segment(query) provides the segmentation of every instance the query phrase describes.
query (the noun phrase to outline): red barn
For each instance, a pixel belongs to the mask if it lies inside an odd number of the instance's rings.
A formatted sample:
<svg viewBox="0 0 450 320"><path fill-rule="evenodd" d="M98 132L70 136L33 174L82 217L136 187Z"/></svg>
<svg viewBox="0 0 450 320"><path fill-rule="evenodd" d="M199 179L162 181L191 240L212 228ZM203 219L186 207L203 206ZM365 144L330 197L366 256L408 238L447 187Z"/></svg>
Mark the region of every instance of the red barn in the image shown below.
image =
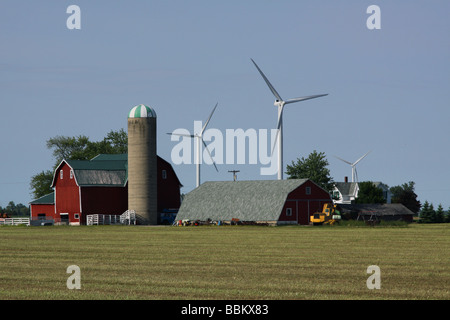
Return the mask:
<svg viewBox="0 0 450 320"><path fill-rule="evenodd" d="M215 221L230 221L237 219L250 222L274 224L294 224L309 225L310 217L317 211L321 211L324 203L333 203L329 193L309 179L289 179L287 180L266 180L244 181L224 181L206 182L186 195L177 216L177 220L187 219L193 221L198 220L205 221L209 219Z"/></svg>
<svg viewBox="0 0 450 320"><path fill-rule="evenodd" d="M55 170L52 184L53 192L53 204L47 203L51 201L52 194L36 200L30 203L32 220L45 218L57 222L73 224L86 224L86 216L91 214L120 215L128 209L127 160L127 154L110 155L102 154L90 160L63 160ZM170 163L157 156L158 182L158 213L168 209L178 209L180 205L180 190L181 184Z"/></svg>

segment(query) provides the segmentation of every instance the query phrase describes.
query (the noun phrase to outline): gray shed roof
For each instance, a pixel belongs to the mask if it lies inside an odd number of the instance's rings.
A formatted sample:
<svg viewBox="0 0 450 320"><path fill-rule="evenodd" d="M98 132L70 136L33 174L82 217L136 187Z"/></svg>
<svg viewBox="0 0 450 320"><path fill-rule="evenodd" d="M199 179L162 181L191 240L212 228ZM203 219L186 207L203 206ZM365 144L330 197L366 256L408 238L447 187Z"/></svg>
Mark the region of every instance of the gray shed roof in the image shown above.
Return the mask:
<svg viewBox="0 0 450 320"><path fill-rule="evenodd" d="M356 193L357 187L357 183L355 182L335 182L335 186L339 191L342 195L355 195Z"/></svg>
<svg viewBox="0 0 450 320"><path fill-rule="evenodd" d="M182 220L184 219L205 221L209 219L214 220L229 220L236 218L242 221L274 221L278 220L285 202L289 193L297 188L307 181L307 179L289 179L287 180L266 180L244 181L212 181L204 183L186 195L181 205L176 220Z"/></svg>
<svg viewBox="0 0 450 320"><path fill-rule="evenodd" d="M339 204L339 205L343 211L351 211L356 212L361 215L374 215L378 216L397 215L414 215L414 213L402 204L398 203L392 204Z"/></svg>

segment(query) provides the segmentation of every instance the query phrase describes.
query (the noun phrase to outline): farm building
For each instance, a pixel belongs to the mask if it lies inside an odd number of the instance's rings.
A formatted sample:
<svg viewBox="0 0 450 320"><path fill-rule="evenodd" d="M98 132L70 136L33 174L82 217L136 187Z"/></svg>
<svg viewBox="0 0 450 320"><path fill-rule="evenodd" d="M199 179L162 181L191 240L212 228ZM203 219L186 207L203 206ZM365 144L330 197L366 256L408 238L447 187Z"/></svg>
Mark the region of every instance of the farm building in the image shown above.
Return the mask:
<svg viewBox="0 0 450 320"><path fill-rule="evenodd" d="M128 208L128 169L127 154L110 155L102 154L90 160L63 160L55 170L52 185L55 192L30 202L32 220L51 220L57 222L72 224L86 224L86 216L92 214L119 215L125 212ZM157 161L157 206L160 213L170 209L178 209L180 205L180 190L181 184L171 164L158 156Z"/></svg>
<svg viewBox="0 0 450 320"><path fill-rule="evenodd" d="M181 220L187 219L193 221L197 220L204 221L210 220L217 221L230 221L234 219L244 222L249 222L274 224L298 224L307 225L311 216L314 212L322 210L323 204L332 202L330 194L310 180L306 179L290 179L286 180L227 181L206 182L186 195L182 203L176 219Z"/></svg>
<svg viewBox="0 0 450 320"><path fill-rule="evenodd" d="M335 182L335 186L332 192L334 201L334 203L339 204L349 204L353 203L358 196L359 186L357 182L348 182L348 178L346 177L344 182ZM386 203L391 203L391 198L392 196L388 186L380 182L372 182L375 186L383 191L383 196L386 200Z"/></svg>
<svg viewBox="0 0 450 320"><path fill-rule="evenodd" d="M372 221L401 221L412 222L413 220L414 213L402 204L397 203L393 204L340 204L339 206L342 212L347 218L355 220Z"/></svg>

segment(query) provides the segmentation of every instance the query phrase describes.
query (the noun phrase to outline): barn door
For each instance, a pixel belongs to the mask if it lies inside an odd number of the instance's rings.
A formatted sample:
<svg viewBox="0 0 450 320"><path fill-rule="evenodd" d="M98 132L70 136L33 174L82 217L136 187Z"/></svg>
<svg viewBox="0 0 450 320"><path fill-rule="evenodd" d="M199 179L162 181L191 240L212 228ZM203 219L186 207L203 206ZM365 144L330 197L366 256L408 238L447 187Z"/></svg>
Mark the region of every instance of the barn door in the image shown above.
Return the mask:
<svg viewBox="0 0 450 320"><path fill-rule="evenodd" d="M61 224L69 224L69 214L67 213L61 213L60 216L61 220Z"/></svg>

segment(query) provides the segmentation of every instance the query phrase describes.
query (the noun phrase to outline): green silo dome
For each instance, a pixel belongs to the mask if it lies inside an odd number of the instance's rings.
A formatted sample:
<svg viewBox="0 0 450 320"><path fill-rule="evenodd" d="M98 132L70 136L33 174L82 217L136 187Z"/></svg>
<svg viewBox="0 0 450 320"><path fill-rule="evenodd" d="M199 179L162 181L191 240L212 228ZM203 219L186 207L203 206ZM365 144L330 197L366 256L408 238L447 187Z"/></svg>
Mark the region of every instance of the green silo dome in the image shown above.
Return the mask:
<svg viewBox="0 0 450 320"><path fill-rule="evenodd" d="M141 104L136 106L131 109L128 115L128 118L140 118L151 117L156 118L156 113L151 107Z"/></svg>

